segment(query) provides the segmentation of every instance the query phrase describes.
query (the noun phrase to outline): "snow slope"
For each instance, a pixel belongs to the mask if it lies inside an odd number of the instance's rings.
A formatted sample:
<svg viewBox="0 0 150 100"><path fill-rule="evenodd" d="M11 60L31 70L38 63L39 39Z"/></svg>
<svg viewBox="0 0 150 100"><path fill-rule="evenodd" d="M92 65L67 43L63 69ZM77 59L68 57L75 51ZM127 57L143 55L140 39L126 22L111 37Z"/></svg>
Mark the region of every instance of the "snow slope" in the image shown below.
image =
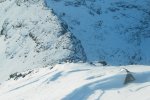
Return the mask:
<svg viewBox="0 0 150 100"><path fill-rule="evenodd" d="M0 83L0 100L113 100L150 100L149 92L150 92L150 66L137 66L103 66L99 63L72 63L60 64L54 65L57 63L70 62L87 61L85 60L94 61L104 60L111 65L136 64L150 64L150 49L149 45L150 39L150 12L149 8L150 4L150 0L130 0L126 1L122 0L111 0L107 1L103 0L0 0ZM125 68L131 71L136 80L131 83L125 85L124 82L127 74L123 68ZM82 41L83 47L81 44Z"/></svg>
<svg viewBox="0 0 150 100"><path fill-rule="evenodd" d="M75 62L80 61L84 61L86 60L86 56L83 49L81 44L80 41L69 32L66 25L61 21L59 19L53 12L52 10L48 9L45 5L43 0L0 0L0 73L0 81L7 79L10 74L19 71L21 71L37 67L46 67L46 66L55 64L60 62L67 61Z"/></svg>
<svg viewBox="0 0 150 100"><path fill-rule="evenodd" d="M150 41L150 1L148 0L45 0L46 4L49 8L54 10L54 11L60 19L68 24L69 29L77 38L81 40L82 43L89 61L102 60L104 60L108 62L113 65L140 64L150 64L150 49L149 45Z"/></svg>
<svg viewBox="0 0 150 100"><path fill-rule="evenodd" d="M148 66L123 66L119 67L111 66L103 66L98 63L91 64L85 63L75 63L77 64L71 63L68 63L64 64L60 64L56 65L52 70L51 67L43 68L38 68L33 70L27 75L23 78L21 77L15 80L11 79L5 82L1 83L0 88L0 100L150 100L150 94L149 96L150 88L150 67ZM125 68L132 72L132 73L136 80L131 83L125 85L124 82L126 74L126 72L121 68ZM22 72L25 73L27 72Z"/></svg>

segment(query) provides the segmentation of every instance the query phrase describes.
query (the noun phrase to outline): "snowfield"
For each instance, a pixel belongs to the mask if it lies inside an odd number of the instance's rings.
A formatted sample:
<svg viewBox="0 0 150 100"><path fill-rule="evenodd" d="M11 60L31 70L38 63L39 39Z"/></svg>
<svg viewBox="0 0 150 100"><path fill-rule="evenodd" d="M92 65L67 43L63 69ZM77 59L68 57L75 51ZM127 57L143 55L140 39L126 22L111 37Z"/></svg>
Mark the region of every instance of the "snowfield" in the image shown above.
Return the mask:
<svg viewBox="0 0 150 100"><path fill-rule="evenodd" d="M55 67L51 69L51 67L43 68L39 68L32 70L30 70L30 73L23 78L21 77L17 79L11 79L0 84L0 100L150 100L150 67L148 66L122 66L118 67L114 66L102 66L101 64L97 63L92 64L86 63L67 63L65 64L59 64L55 66ZM126 76L126 71L122 69L125 68L132 72L133 77L134 75L135 81L132 82L124 85L124 81ZM22 72L25 73L27 72Z"/></svg>

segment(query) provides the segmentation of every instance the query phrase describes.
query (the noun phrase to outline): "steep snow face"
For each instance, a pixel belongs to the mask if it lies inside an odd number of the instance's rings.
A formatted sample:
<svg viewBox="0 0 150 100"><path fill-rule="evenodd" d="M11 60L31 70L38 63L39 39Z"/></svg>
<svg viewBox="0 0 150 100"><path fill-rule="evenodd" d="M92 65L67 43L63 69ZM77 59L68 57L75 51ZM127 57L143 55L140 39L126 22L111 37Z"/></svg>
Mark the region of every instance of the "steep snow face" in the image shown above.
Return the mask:
<svg viewBox="0 0 150 100"><path fill-rule="evenodd" d="M17 78L8 80L8 81L1 83L0 88L0 100L150 100L150 94L149 96L150 88L150 67L148 66L123 66L119 67L111 66L104 67L98 64L92 65L85 63L84 64L80 63L72 64L67 63L65 64L61 64L57 65L52 69L48 68L50 67L44 68L40 68L20 73L27 76L23 77L19 74L17 75L22 77ZM125 85L124 83L127 73L121 68L125 68L129 70L135 78L135 81L132 82Z"/></svg>
<svg viewBox="0 0 150 100"><path fill-rule="evenodd" d="M53 0L45 0L46 4L49 8L54 10L54 11L61 19L67 23L71 32L75 34L76 37L82 41L88 60L104 60L110 63L111 64L117 65L122 64L150 64L150 51L149 53L150 47L149 48L150 38L150 1L148 0L106 0Z"/></svg>
<svg viewBox="0 0 150 100"><path fill-rule="evenodd" d="M47 9L44 5L43 0L0 0L0 54L0 69L1 73L0 76L0 80L6 79L10 73L13 73L17 71L23 71L23 70L32 68L37 67L46 67L47 65L51 65L57 63L61 61L73 61L75 62L80 60L84 61L86 60L86 56L79 40L76 39L67 29L67 25L59 20L53 13L51 10Z"/></svg>

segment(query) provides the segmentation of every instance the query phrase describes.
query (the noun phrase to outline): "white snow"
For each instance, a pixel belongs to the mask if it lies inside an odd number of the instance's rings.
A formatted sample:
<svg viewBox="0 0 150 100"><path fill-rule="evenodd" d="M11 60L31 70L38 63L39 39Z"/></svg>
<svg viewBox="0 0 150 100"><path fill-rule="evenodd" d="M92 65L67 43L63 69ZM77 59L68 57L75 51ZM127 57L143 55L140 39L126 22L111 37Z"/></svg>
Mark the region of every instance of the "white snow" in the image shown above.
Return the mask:
<svg viewBox="0 0 150 100"><path fill-rule="evenodd" d="M25 77L24 78L20 78L16 80L11 79L5 82L1 83L0 88L0 100L150 100L150 94L149 96L150 88L150 67L148 66L141 66L137 65L131 66L122 66L118 67L114 66L102 66L97 64L93 65L86 63L68 63L64 64L61 64L57 65L52 69L49 68L51 67L43 68L38 68L33 71ZM127 74L121 68L125 68L132 72L132 73L136 80L128 84L124 85L125 75Z"/></svg>

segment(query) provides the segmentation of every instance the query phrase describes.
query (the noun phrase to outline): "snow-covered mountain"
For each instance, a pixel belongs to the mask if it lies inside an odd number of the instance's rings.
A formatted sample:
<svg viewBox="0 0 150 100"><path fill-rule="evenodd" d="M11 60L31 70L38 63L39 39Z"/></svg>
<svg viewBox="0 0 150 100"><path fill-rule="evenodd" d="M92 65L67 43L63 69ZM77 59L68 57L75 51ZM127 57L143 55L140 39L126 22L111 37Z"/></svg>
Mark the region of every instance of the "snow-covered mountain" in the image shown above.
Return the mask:
<svg viewBox="0 0 150 100"><path fill-rule="evenodd" d="M149 45L150 41L150 0L72 0L0 0L0 83L0 100L150 100L149 91L150 93L150 67L145 65L150 64L150 49ZM129 64L144 64L141 66L137 65L127 66L117 66L120 65L127 65ZM110 66L106 66L108 62ZM74 63L67 63L72 62Z"/></svg>
<svg viewBox="0 0 150 100"><path fill-rule="evenodd" d="M11 79L5 82L0 85L0 100L150 100L150 94L149 96L150 88L150 67L146 66L123 66L119 67L111 66L105 66L98 65L98 63L91 65L87 63L79 63L73 64L65 63L67 64L62 64L56 65L52 70L50 67L44 68L39 68L21 73L19 74L18 72L18 78ZM130 83L126 84L124 84L125 79L127 74L126 71L122 68L125 68L129 70L132 74L135 79L135 80ZM21 75L25 75L26 73L30 73L23 77Z"/></svg>
<svg viewBox="0 0 150 100"><path fill-rule="evenodd" d="M89 61L105 60L107 62L112 65L129 64L149 64L150 60L150 50L149 46L150 38L150 12L149 7L150 3L149 0L132 0L128 1L120 0L111 0L107 1L101 0L0 0L0 27L1 33L0 42L1 40L0 48L2 48L0 51L0 59L1 69L5 69L7 66L12 67L9 65L18 66L23 66L27 68L40 67L46 66L52 64L68 60L73 61L77 61L81 60L86 61L86 55ZM81 46L80 40L83 44ZM74 38L73 34L76 36ZM12 68L15 70L17 68Z"/></svg>
<svg viewBox="0 0 150 100"><path fill-rule="evenodd" d="M82 43L86 53L88 60L92 61L99 60L104 60L108 62L110 64L117 65L122 64L120 65L127 64L150 64L150 49L149 45L150 41L150 0L45 0L47 6L51 9L53 9L57 16L68 24L68 28L77 38L81 40Z"/></svg>
<svg viewBox="0 0 150 100"><path fill-rule="evenodd" d="M79 40L70 33L67 28L67 25L58 18L50 9L46 8L43 0L0 0L0 70L1 72L0 77L0 81L9 77L7 76L15 72L33 68L38 67L46 67L46 66L55 64L61 62L69 61L73 62L82 61L86 61L86 56L84 52L84 50Z"/></svg>

